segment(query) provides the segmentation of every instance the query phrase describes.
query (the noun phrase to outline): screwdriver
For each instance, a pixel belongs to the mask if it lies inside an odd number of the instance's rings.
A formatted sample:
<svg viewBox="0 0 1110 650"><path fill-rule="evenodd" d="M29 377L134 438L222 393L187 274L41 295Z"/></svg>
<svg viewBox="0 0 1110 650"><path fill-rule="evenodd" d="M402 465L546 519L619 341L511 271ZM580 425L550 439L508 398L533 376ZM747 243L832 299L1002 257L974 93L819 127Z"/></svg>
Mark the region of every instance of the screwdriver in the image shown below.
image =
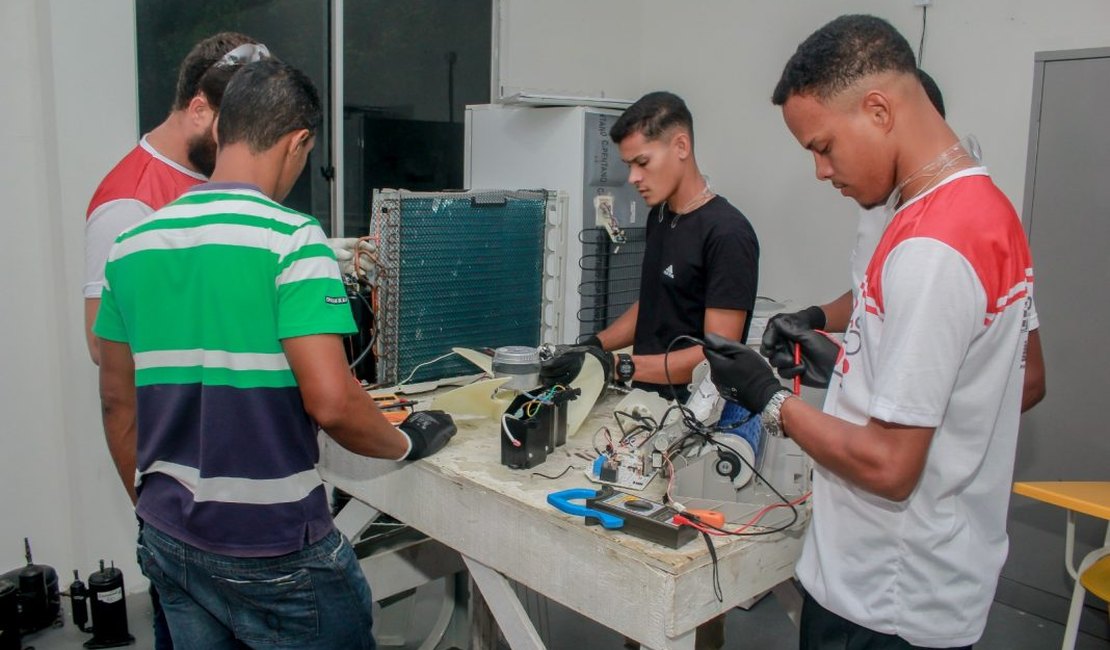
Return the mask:
<svg viewBox="0 0 1110 650"><path fill-rule="evenodd" d="M794 366L801 366L801 343L794 343ZM801 375L800 373L794 376L794 395L801 395Z"/></svg>

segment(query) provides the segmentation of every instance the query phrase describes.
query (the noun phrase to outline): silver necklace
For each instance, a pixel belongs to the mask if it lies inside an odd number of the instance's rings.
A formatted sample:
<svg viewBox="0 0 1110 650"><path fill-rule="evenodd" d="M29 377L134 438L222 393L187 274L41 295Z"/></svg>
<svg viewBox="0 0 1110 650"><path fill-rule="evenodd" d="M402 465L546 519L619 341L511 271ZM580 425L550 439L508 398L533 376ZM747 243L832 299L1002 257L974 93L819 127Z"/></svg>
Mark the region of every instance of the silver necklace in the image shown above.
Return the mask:
<svg viewBox="0 0 1110 650"><path fill-rule="evenodd" d="M701 192L685 204L681 210L674 212L675 217L669 225L673 230L681 217L706 203L714 197L707 180L705 186ZM659 223L663 222L665 214L667 210L667 201L661 203L658 219Z"/></svg>
<svg viewBox="0 0 1110 650"><path fill-rule="evenodd" d="M947 177L962 161L967 160L973 165L981 165L981 152L979 144L974 135L968 135L941 153L934 159L909 175L899 183L889 197L887 202L888 212L892 213L902 206L933 187L938 181ZM926 181L911 195L903 197L903 191L910 183L924 179Z"/></svg>

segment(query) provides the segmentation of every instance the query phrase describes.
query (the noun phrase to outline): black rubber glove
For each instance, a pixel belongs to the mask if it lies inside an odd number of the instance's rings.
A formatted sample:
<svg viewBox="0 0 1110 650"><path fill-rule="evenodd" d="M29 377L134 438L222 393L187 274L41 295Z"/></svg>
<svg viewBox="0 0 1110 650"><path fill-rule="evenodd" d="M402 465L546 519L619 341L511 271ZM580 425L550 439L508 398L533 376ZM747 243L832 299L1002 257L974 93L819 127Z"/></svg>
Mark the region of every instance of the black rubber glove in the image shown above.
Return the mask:
<svg viewBox="0 0 1110 650"><path fill-rule="evenodd" d="M611 354L591 345L579 344L581 345L557 345L551 358L541 362L540 377L541 383L546 386L560 384L565 386L570 384L580 373L586 354L594 356L601 363L605 384L611 382L613 360Z"/></svg>
<svg viewBox="0 0 1110 650"><path fill-rule="evenodd" d="M826 388L835 369L835 364L840 352L839 346L825 335L815 331L824 327L826 323L825 315L821 307L813 306L799 312L778 314L769 320L761 342L760 351L778 371L781 377L789 380L801 374L803 384L811 387ZM801 348L801 363L795 362L794 344L799 344Z"/></svg>
<svg viewBox="0 0 1110 650"><path fill-rule="evenodd" d="M429 456L441 450L457 432L457 428L449 414L439 410L415 411L396 427L407 435L411 442L411 448L409 452L402 460L415 460Z"/></svg>
<svg viewBox="0 0 1110 650"><path fill-rule="evenodd" d="M784 389L770 367L758 353L741 343L709 333L705 336L704 352L710 366L712 380L722 396L743 406L751 412L757 414L761 413L774 394Z"/></svg>

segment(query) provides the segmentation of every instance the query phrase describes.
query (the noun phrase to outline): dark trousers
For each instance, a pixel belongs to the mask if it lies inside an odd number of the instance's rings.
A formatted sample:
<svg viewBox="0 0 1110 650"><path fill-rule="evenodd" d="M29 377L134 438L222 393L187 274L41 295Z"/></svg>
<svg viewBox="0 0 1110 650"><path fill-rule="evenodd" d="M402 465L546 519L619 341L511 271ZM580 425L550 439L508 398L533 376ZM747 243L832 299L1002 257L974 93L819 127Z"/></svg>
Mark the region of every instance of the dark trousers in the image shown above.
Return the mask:
<svg viewBox="0 0 1110 650"><path fill-rule="evenodd" d="M824 608L807 593L803 605L800 628L800 650L927 650L919 646L915 646L898 636L876 632L852 622ZM971 650L971 646L966 646L955 650Z"/></svg>

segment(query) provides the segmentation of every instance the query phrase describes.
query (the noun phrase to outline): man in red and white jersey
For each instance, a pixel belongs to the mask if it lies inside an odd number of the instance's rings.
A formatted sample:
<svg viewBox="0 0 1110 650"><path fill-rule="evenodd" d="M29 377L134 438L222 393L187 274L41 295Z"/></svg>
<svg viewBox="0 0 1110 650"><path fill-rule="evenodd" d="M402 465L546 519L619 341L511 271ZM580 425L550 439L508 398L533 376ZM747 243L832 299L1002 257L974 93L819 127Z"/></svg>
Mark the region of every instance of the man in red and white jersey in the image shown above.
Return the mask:
<svg viewBox="0 0 1110 650"><path fill-rule="evenodd" d="M980 639L1007 550L1006 521L1023 390L1024 353L1031 317L1033 278L1031 254L1017 213L975 157L972 144L957 137L931 103L919 79L912 47L890 24L872 16L840 16L807 38L788 62L772 97L794 137L814 156L817 175L866 208L882 205L890 196L896 209L869 261L847 325L843 354L836 362L823 412L793 397L755 350L707 335L706 354L720 392L760 415L769 434L786 434L815 460L812 517L796 572L807 593L801 620L801 648L966 648ZM802 357L813 354L819 337L802 342Z"/></svg>
<svg viewBox="0 0 1110 650"><path fill-rule="evenodd" d="M270 57L267 48L248 36L224 31L198 42L183 60L179 70L173 106L167 118L149 133L102 180L88 205L86 227L86 271L84 288L86 337L91 359L98 364L99 356L96 337L90 333L99 307L108 252L117 236L193 186L205 181L215 165L216 144L212 129L227 82L244 63Z"/></svg>
<svg viewBox="0 0 1110 650"><path fill-rule="evenodd" d="M806 386L828 388L840 347L825 338L823 332L845 333L848 327L853 305L860 295L868 264L888 223L892 220L895 206L887 203L868 209L860 208L855 247L850 254L851 288L832 301L795 312L775 314L767 323L760 350L776 368L780 377L789 380L799 375ZM1041 401L1046 393L1046 376L1035 305L1030 304L1023 394L1021 411L1025 412ZM946 114L943 96L934 79L920 68L917 74L929 99L943 119ZM806 343L810 352L805 359L794 360L794 343Z"/></svg>

